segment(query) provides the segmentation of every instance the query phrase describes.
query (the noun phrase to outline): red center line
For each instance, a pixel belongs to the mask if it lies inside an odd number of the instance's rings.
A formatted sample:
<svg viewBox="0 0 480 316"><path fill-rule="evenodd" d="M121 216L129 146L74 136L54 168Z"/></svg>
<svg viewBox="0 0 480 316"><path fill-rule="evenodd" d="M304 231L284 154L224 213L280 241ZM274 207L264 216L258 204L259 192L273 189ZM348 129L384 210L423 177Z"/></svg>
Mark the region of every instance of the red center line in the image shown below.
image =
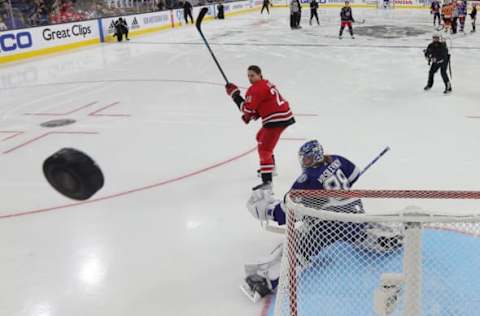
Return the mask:
<svg viewBox="0 0 480 316"><path fill-rule="evenodd" d="M24 133L24 131L0 131L0 133L4 133L13 134L13 135L8 136L5 138L0 140L0 142L3 142L13 138L20 135Z"/></svg>
<svg viewBox="0 0 480 316"><path fill-rule="evenodd" d="M37 141L49 135L56 134L74 134L87 135L98 134L98 132L80 132L66 131L60 132L62 131L58 131L56 132L48 132L40 135L23 143L18 145L3 152L3 154L7 154L17 150L36 141Z"/></svg>
<svg viewBox="0 0 480 316"><path fill-rule="evenodd" d="M99 102L95 101L90 103L74 109L68 112L62 113L24 113L24 115L45 116L63 116L72 114L82 110L95 104Z"/></svg>
<svg viewBox="0 0 480 316"><path fill-rule="evenodd" d="M120 102L119 103L118 101L111 104L105 106L95 111L88 114L88 116L105 117L128 117L132 115L126 114L102 114L98 113L101 112L111 107L118 105Z"/></svg>

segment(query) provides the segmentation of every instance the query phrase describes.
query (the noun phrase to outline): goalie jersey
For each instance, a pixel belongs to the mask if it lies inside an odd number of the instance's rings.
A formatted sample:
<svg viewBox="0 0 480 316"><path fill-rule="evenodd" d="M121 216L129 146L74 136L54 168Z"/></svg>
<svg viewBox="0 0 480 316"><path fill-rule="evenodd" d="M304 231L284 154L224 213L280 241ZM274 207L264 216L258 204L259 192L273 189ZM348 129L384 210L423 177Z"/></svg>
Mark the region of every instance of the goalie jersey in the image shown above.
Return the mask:
<svg viewBox="0 0 480 316"><path fill-rule="evenodd" d="M314 167L305 168L301 176L295 182L292 187L292 190L349 190L358 179L360 175L360 170L350 161L346 158L338 155L325 156L325 162ZM309 201L303 197L302 204L331 211L355 213L363 211L360 200L356 199L336 199L324 197L326 198L313 198ZM272 210L273 219L280 225L284 225L286 222L285 213L283 207L283 203L278 203Z"/></svg>

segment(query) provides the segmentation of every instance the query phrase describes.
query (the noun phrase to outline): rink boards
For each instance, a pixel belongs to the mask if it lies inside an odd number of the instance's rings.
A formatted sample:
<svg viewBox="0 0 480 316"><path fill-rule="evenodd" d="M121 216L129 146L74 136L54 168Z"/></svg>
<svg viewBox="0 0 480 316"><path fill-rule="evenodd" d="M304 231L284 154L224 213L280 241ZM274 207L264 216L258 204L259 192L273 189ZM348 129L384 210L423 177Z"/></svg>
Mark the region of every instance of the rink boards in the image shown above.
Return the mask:
<svg viewBox="0 0 480 316"><path fill-rule="evenodd" d="M350 316L354 315L371 316L376 315L373 308L374 294L383 273L402 273L402 251L382 255L360 250L347 243L337 242L342 244L328 247L315 259L315 265L303 272L299 277L297 292L298 310L298 316L313 316L332 315L333 310L337 316ZM445 316L450 315L471 315L471 310L478 310L480 306L478 295L480 284L478 277L478 270L480 266L480 258L477 254L480 250L480 240L477 236L473 236L451 231L433 230L424 230L423 237L423 262L422 266L423 274L423 288L422 305L423 315ZM404 310L403 300L401 296L399 304L391 316L401 316ZM275 300L270 300L267 315L274 316ZM313 280L317 288L313 291L311 282L303 285L302 280Z"/></svg>
<svg viewBox="0 0 480 316"><path fill-rule="evenodd" d="M119 17L115 17L68 23L0 32L0 64L12 62L49 54L61 52L87 46L99 44L103 42L113 41L113 21ZM131 37L174 28L182 27L185 23L182 9L172 10L124 16L129 26ZM261 0L253 0L228 3L224 5L225 15L230 16L247 13L258 9L262 2ZM208 5L209 11L204 21L212 20L217 14L216 5ZM198 16L199 11L204 7L194 7L193 12L194 17Z"/></svg>

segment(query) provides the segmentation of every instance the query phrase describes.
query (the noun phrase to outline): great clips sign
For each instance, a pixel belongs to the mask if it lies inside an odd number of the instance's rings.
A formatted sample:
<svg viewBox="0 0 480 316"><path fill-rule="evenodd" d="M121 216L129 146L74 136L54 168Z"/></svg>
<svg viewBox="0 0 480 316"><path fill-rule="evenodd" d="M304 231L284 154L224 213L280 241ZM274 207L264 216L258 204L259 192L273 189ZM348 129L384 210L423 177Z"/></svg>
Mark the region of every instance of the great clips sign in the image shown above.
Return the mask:
<svg viewBox="0 0 480 316"><path fill-rule="evenodd" d="M70 45L84 41L94 40L99 38L98 23L95 19L91 21L86 21L37 27L26 29L0 32L0 57L5 56L18 54L26 52L33 51L60 46Z"/></svg>

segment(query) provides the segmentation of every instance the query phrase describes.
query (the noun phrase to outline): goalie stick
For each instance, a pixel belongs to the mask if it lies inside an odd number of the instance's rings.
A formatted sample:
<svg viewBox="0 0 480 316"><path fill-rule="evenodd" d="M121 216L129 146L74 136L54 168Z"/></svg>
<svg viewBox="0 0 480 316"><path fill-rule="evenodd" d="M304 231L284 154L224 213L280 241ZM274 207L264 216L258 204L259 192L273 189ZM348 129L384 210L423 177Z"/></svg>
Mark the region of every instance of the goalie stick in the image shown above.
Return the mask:
<svg viewBox="0 0 480 316"><path fill-rule="evenodd" d="M197 18L196 23L196 27L199 33L211 55L218 68L226 83L226 85L230 83L223 70L212 50L210 46L201 29L201 24L205 16L208 12L208 7L203 7L205 8L202 8Z"/></svg>
<svg viewBox="0 0 480 316"><path fill-rule="evenodd" d="M391 149L388 145L387 147L380 152L371 162L364 167L362 171L360 171L359 176L360 177L370 168L384 155ZM266 223L261 226L266 230L275 233L281 233L281 234L285 233L286 229L282 226L270 225L268 220Z"/></svg>

